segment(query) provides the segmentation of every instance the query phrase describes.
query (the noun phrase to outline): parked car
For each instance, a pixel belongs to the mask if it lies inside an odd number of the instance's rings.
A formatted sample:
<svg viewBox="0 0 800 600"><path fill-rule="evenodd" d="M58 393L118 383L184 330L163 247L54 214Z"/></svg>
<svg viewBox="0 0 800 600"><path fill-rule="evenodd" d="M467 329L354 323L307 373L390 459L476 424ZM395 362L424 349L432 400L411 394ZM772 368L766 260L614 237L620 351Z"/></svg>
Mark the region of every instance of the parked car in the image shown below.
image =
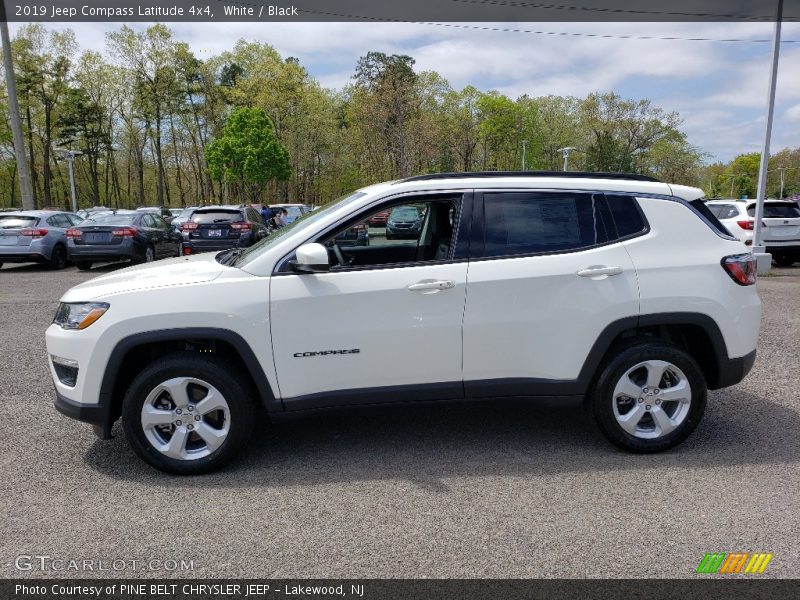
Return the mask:
<svg viewBox="0 0 800 600"><path fill-rule="evenodd" d="M61 269L67 265L68 257L66 231L82 220L76 214L60 211L45 211L20 211L0 213L0 269L4 262L15 263L35 262L48 264L55 269Z"/></svg>
<svg viewBox="0 0 800 600"><path fill-rule="evenodd" d="M94 263L120 261L148 262L180 254L181 235L167 224L160 216L149 211L134 211L121 210L93 215L67 231L69 257L80 270L89 270Z"/></svg>
<svg viewBox="0 0 800 600"><path fill-rule="evenodd" d="M183 239L183 254L193 254L209 251L217 251L233 248L244 248L252 245L269 234L269 228L259 213L251 207L229 206L212 206L195 209L187 222L182 223L181 228Z"/></svg>
<svg viewBox="0 0 800 600"><path fill-rule="evenodd" d="M415 206L402 206L394 207L387 218L385 234L387 240L398 239L414 239L418 237L421 231L422 223L422 219L419 212Z"/></svg>
<svg viewBox="0 0 800 600"><path fill-rule="evenodd" d="M113 209L103 206L94 206L90 208L78 210L75 214L79 216L82 220L95 213L103 212L107 212L113 210Z"/></svg>
<svg viewBox="0 0 800 600"><path fill-rule="evenodd" d="M169 224L173 220L174 216L170 209L166 207L161 206L161 207L156 206L154 207L138 207L136 210L139 212L145 212L158 215L162 218Z"/></svg>
<svg viewBox="0 0 800 600"><path fill-rule="evenodd" d="M287 203L285 204L270 204L269 208L276 210L287 209L288 214L285 218L287 224L291 224L295 220L306 214L305 206L301 204Z"/></svg>
<svg viewBox="0 0 800 600"><path fill-rule="evenodd" d="M170 225L180 230L182 224L188 221L195 210L200 207L196 206L191 206L180 209L170 209L176 211Z"/></svg>
<svg viewBox="0 0 800 600"><path fill-rule="evenodd" d="M255 247L129 269L82 283L65 294L46 336L48 362L55 385L57 410L92 424L105 439L120 416L128 442L142 459L160 470L181 474L203 473L222 466L242 448L255 427L259 407L275 419L290 412L347 405L481 398L543 397L585 400L599 428L613 444L635 453L660 452L683 442L702 420L708 390L732 386L744 378L754 363L761 315L753 255L704 208L701 189L663 183L638 175L567 173L501 173L428 175L367 187L279 231ZM423 207L424 223L415 245L400 242L340 248L337 237L377 212L402 206Z"/></svg>
<svg viewBox="0 0 800 600"><path fill-rule="evenodd" d="M762 235L766 251L771 254L775 263L780 266L790 266L795 262L800 262L800 206L797 201L767 199L764 203L764 212L762 218ZM756 202L752 200L714 200L706 203L707 207L732 234L749 246L753 244L755 221Z"/></svg>
<svg viewBox="0 0 800 600"><path fill-rule="evenodd" d="M389 210L385 210L379 212L372 216L370 218L368 222L370 227L385 227L389 216Z"/></svg>

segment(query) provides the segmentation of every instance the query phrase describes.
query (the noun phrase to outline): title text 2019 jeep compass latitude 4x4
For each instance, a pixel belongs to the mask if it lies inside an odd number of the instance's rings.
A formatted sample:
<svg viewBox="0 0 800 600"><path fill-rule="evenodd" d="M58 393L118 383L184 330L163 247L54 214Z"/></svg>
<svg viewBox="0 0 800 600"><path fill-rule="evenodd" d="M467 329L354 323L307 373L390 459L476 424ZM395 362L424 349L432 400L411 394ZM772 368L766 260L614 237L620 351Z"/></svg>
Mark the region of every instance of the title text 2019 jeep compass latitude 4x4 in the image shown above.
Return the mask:
<svg viewBox="0 0 800 600"><path fill-rule="evenodd" d="M66 292L46 337L58 411L91 424L104 439L120 416L130 445L149 464L172 473L201 473L217 468L240 451L254 427L254 412L261 408L272 414L339 405L525 396L584 397L602 431L615 445L633 452L659 452L680 443L694 430L703 414L707 391L739 383L753 365L761 311L752 256L704 207L699 189L658 182L645 177L596 174L471 173L422 176L368 187L293 222L254 246L128 268L87 281ZM396 207L414 208L424 219L417 235L345 247L335 243L340 233Z"/></svg>

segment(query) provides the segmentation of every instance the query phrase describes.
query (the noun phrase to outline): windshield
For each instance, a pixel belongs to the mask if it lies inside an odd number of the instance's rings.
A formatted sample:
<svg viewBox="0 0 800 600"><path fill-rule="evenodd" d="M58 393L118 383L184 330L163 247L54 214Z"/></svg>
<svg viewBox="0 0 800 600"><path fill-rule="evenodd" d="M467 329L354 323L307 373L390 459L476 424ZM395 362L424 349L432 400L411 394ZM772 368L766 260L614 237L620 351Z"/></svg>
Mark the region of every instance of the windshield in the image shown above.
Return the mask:
<svg viewBox="0 0 800 600"><path fill-rule="evenodd" d="M30 227L36 225L39 220L35 217L27 216L5 215L0 217L0 228L6 229Z"/></svg>
<svg viewBox="0 0 800 600"><path fill-rule="evenodd" d="M241 267L270 249L290 234L298 233L312 226L320 219L340 208L364 196L366 192L359 191L332 202L329 206L304 215L296 219L290 224L276 230L266 237L243 252L230 266Z"/></svg>
<svg viewBox="0 0 800 600"><path fill-rule="evenodd" d="M102 214L94 216L88 218L81 223L81 225L93 224L112 225L129 225L133 224L137 217L137 215L122 214Z"/></svg>
<svg viewBox="0 0 800 600"><path fill-rule="evenodd" d="M398 207L392 210L391 215L391 220L418 220L419 214L415 207L405 206L401 206L403 207Z"/></svg>

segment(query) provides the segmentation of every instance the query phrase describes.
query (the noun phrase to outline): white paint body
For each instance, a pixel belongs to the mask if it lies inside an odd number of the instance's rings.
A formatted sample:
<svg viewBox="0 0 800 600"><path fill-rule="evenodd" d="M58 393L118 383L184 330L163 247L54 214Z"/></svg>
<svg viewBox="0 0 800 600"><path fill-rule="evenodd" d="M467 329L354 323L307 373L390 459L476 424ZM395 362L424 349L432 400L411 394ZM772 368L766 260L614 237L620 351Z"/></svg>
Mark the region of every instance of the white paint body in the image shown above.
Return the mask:
<svg viewBox="0 0 800 600"><path fill-rule="evenodd" d="M613 320L658 312L700 312L715 320L723 334L731 359L754 351L760 319L760 303L755 287L736 286L720 265L721 256L747 252L741 241L722 238L683 204L646 195L676 196L689 201L701 196L700 190L661 183L624 180L508 177L398 182L364 188L362 195L332 209L316 211L307 226L301 223L240 268L217 264L214 255L191 256L123 269L91 280L68 290L61 302L108 301L110 310L84 331L69 331L52 324L45 335L49 354L77 361L80 366L76 386L64 386L50 365L57 392L75 403L96 404L106 365L114 346L131 334L175 328L223 328L238 334L251 347L276 397L286 399L341 390L507 378L575 379L600 332ZM651 226L647 235L578 252L516 258L420 264L355 271L272 275L277 265L303 245L355 212L397 195L446 190L469 191L485 189L610 191L644 195L638 201ZM360 352L330 356L296 357L296 353L353 348ZM580 270L603 267L616 268L613 275L578 276Z"/></svg>

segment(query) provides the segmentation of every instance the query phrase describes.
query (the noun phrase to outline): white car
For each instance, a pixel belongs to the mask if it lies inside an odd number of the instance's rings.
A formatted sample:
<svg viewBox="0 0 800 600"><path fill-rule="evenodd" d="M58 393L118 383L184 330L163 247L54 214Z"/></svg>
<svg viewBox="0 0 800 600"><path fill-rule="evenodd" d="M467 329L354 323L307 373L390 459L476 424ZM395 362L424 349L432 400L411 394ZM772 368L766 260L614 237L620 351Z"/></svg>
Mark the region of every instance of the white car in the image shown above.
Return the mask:
<svg viewBox="0 0 800 600"><path fill-rule="evenodd" d="M763 241L767 252L772 254L773 260L780 266L790 266L795 262L800 261L800 207L796 201L767 199L764 203L764 214L762 220ZM752 200L709 200L706 205L712 214L735 236L749 246L753 245L756 202Z"/></svg>
<svg viewBox="0 0 800 600"><path fill-rule="evenodd" d="M467 173L422 176L366 187L276 232L251 248L168 260L105 274L72 288L64 296L46 338L58 411L94 425L100 438L110 438L112 426L120 417L129 443L146 462L167 472L185 474L207 472L227 462L242 448L255 426L254 412L264 409L274 421L289 413L333 406L471 398L550 397L586 399L602 432L617 446L633 452L659 452L682 442L695 428L703 415L707 391L739 383L754 363L761 311L752 254L707 212L699 189L658 182L645 177L595 174ZM387 240L367 246L338 246L336 237L377 212L410 205L426 215L416 240Z"/></svg>

